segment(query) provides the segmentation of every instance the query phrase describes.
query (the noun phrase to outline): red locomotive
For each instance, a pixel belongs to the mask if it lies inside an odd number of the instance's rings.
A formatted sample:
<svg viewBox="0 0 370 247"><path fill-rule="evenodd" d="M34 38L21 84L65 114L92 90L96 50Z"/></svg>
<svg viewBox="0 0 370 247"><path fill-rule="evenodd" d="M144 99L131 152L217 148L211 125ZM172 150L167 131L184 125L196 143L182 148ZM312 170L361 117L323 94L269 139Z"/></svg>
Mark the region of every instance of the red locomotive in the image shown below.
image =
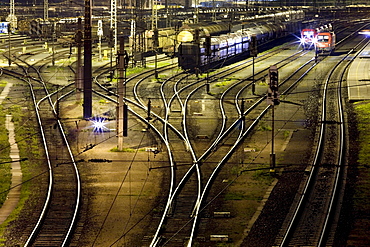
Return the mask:
<svg viewBox="0 0 370 247"><path fill-rule="evenodd" d="M336 42L335 35L336 34L332 31L321 31L317 33L316 38L316 49L318 53L330 53L334 51Z"/></svg>
<svg viewBox="0 0 370 247"><path fill-rule="evenodd" d="M300 42L304 49L310 49L314 48L315 42L316 37L317 33L316 29L306 28L308 29L302 29L301 34Z"/></svg>

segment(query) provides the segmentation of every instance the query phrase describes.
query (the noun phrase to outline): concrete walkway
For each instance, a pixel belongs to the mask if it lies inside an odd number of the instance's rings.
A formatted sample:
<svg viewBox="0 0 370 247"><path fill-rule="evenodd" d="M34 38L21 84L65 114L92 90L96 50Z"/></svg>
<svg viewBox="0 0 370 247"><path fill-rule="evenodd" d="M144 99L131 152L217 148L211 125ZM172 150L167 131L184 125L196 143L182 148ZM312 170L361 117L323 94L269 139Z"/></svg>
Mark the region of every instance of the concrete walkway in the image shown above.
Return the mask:
<svg viewBox="0 0 370 247"><path fill-rule="evenodd" d="M20 159L18 146L15 140L14 125L12 121L12 115L6 115L5 127L8 131L8 138L10 146L10 157L12 160L11 166L12 180L11 185L11 189L8 194L7 198L3 205L0 209L0 225L4 222L15 208L17 205L20 198L20 194L22 179L22 175L21 168L19 160ZM7 96L13 83L8 83L0 95L0 105Z"/></svg>

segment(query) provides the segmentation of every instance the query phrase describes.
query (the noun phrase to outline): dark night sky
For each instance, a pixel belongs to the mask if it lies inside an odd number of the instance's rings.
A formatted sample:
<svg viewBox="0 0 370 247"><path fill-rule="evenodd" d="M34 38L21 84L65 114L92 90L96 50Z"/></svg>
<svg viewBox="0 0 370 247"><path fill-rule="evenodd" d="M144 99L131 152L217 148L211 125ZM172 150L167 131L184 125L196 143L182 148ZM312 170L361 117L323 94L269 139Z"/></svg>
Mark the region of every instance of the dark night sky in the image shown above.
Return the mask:
<svg viewBox="0 0 370 247"><path fill-rule="evenodd" d="M20 3L21 4L29 3L30 4L42 5L43 4L43 0L14 0L14 1L16 5ZM56 3L64 2L67 0L48 0L49 2L49 4ZM11 0L0 0L0 4L3 5L9 5L10 1ZM73 0L76 2L81 2L82 5L84 1L82 0ZM69 2L69 0L66 1Z"/></svg>
<svg viewBox="0 0 370 247"><path fill-rule="evenodd" d="M83 7L84 3L84 0L48 0L49 4L49 5L53 5L55 3L59 3L63 2L69 5L69 4L78 3L82 5ZM39 6L43 5L44 0L14 0L14 1L16 5L21 4L27 4L31 5L32 4L39 5ZM94 1L96 4L100 4L104 3L110 6L110 0L92 0L92 1L94 5ZM0 5L9 5L10 1L11 0L0 0Z"/></svg>

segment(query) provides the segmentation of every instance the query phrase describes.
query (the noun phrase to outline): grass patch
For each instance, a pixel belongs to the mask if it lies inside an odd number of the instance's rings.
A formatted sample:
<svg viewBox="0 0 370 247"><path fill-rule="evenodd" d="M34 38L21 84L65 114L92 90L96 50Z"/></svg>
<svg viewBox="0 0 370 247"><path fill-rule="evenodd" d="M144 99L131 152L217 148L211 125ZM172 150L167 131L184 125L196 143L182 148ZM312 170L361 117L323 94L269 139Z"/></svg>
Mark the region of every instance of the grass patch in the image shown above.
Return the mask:
<svg viewBox="0 0 370 247"><path fill-rule="evenodd" d="M143 72L144 70L148 70L148 68L136 67L134 68L127 68L126 71L126 78L127 78L132 75L135 74L137 74ZM118 79L117 79L119 76L116 72L113 76L112 80L108 82L115 83L119 82L118 81Z"/></svg>
<svg viewBox="0 0 370 247"><path fill-rule="evenodd" d="M370 158L370 145L368 145L370 142L370 135L368 129L368 124L370 121L370 101L369 103L363 104L358 104L354 107L357 113L358 123L358 130L360 134L359 138L360 144L359 160L357 161L361 164L359 165L369 164Z"/></svg>
<svg viewBox="0 0 370 247"><path fill-rule="evenodd" d="M10 148L8 138L8 132L5 127L5 113L2 106L0 106L0 161L0 206L2 206L6 199L11 183L11 163L8 162L11 161L11 160L9 156Z"/></svg>
<svg viewBox="0 0 370 247"><path fill-rule="evenodd" d="M259 82L259 86L267 87L268 85L268 83L266 82L261 82L263 81Z"/></svg>
<svg viewBox="0 0 370 247"><path fill-rule="evenodd" d="M22 106L13 104L6 111L11 113L13 117L13 121L15 128L15 138L18 145L20 157L23 158L28 158L28 160L21 162L22 176L22 181L28 181L22 184L20 200L17 205L16 209L12 212L5 222L0 226L0 236L3 236L5 230L9 223L16 219L17 219L25 205L29 198L33 197L33 191L40 189L40 183L38 179L31 179L40 174L43 168L44 160L44 153L43 149L40 149L41 143L39 138L38 127L33 116L33 111ZM5 117L0 117L0 126L5 126L1 121L5 121ZM7 241L1 238L0 245L4 245L1 242ZM3 110L1 110L1 115L5 114Z"/></svg>
<svg viewBox="0 0 370 247"><path fill-rule="evenodd" d="M360 147L359 146L358 167L358 182L354 194L354 198L358 198L358 200L354 200L354 209L360 212L365 212L370 210L369 204L370 202L369 195L370 183L367 181L370 181L370 172L368 166L370 163L370 134L368 128L368 124L370 121L370 102L361 102L355 105L355 110L357 118L357 126L359 133L359 137L358 139Z"/></svg>
<svg viewBox="0 0 370 247"><path fill-rule="evenodd" d="M0 81L0 87L5 87L7 83L7 81L1 80Z"/></svg>
<svg viewBox="0 0 370 247"><path fill-rule="evenodd" d="M224 79L224 80L215 84L215 87L222 87L227 86L232 83L234 82L234 80L226 79Z"/></svg>
<svg viewBox="0 0 370 247"><path fill-rule="evenodd" d="M269 172L270 165L261 165L257 167L262 169L258 170L256 170L252 176L252 179L259 182L266 184L269 184L274 180L274 176Z"/></svg>
<svg viewBox="0 0 370 247"><path fill-rule="evenodd" d="M136 150L137 149L128 148L124 148L121 150L118 149L118 147L115 147L109 150L112 152L135 152Z"/></svg>
<svg viewBox="0 0 370 247"><path fill-rule="evenodd" d="M266 122L261 122L259 125L257 130L260 131L271 131L272 129L271 125L270 127Z"/></svg>
<svg viewBox="0 0 370 247"><path fill-rule="evenodd" d="M143 72L144 70L148 70L148 68L136 67L134 68L128 68L126 71L126 76L130 76L130 75Z"/></svg>
<svg viewBox="0 0 370 247"><path fill-rule="evenodd" d="M235 192L230 192L225 194L225 200L255 200L259 201L262 200L262 196L258 196L257 194L254 194L242 192L237 192L233 191Z"/></svg>
<svg viewBox="0 0 370 247"><path fill-rule="evenodd" d="M284 139L287 139L289 137L290 133L290 131L289 130L285 130L283 133Z"/></svg>
<svg viewBox="0 0 370 247"><path fill-rule="evenodd" d="M225 200L247 200L248 198L244 193L240 192L230 192L225 195Z"/></svg>

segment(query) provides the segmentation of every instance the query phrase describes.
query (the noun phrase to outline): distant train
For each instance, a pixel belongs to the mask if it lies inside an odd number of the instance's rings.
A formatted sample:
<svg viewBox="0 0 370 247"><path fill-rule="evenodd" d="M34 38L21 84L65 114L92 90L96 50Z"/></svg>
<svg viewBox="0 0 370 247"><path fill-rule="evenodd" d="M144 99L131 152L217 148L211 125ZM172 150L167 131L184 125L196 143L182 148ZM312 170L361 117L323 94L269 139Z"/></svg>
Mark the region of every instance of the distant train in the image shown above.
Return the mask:
<svg viewBox="0 0 370 247"><path fill-rule="evenodd" d="M332 53L335 49L336 41L336 37L334 32L332 31L321 31L317 33L316 40L316 49L319 54L322 53Z"/></svg>
<svg viewBox="0 0 370 247"><path fill-rule="evenodd" d="M180 27L178 26L174 28L167 28L159 29L156 36L153 30L146 30L144 35L145 39L143 42L145 46L144 52L149 52L154 50L153 44L155 43L154 39L157 39L157 52L164 53L169 55L173 55L177 52L178 42L179 33L184 34L182 31L197 28L200 36L209 35L218 35L224 33L230 32L230 25L223 23L215 24L217 23L205 23L200 25L194 24L185 24ZM138 42L138 40L135 41Z"/></svg>
<svg viewBox="0 0 370 247"><path fill-rule="evenodd" d="M304 49L313 49L315 46L316 40L317 30L313 28L304 28L306 29L302 29L301 33L300 44L303 48Z"/></svg>
<svg viewBox="0 0 370 247"><path fill-rule="evenodd" d="M195 38L193 41L193 38L183 38L179 47L178 56L178 60L179 66L185 70L193 70L200 69L207 64L211 64L236 55L241 53L249 51L249 46L250 38L248 34L241 32L231 33L227 35L222 35L213 37L207 36L210 38ZM182 38L186 36L186 35L180 33Z"/></svg>
<svg viewBox="0 0 370 247"><path fill-rule="evenodd" d="M331 24L327 24L325 25L320 25L319 24L317 28L310 28L312 27L302 29L301 32L300 44L303 48L304 49L315 49L318 54L330 53L334 51L336 42L335 35L335 33Z"/></svg>
<svg viewBox="0 0 370 247"><path fill-rule="evenodd" d="M178 34L177 39L180 43L178 51L178 60L179 66L185 70L193 70L205 68L211 64L223 61L226 59L240 55L249 55L250 51L250 44L252 35L256 37L257 45L260 45L271 40L287 36L300 30L300 20L284 21L268 21L257 23L243 24L235 26L231 29L232 32L227 34L216 36L207 35L201 36L199 30L195 29L183 30Z"/></svg>

